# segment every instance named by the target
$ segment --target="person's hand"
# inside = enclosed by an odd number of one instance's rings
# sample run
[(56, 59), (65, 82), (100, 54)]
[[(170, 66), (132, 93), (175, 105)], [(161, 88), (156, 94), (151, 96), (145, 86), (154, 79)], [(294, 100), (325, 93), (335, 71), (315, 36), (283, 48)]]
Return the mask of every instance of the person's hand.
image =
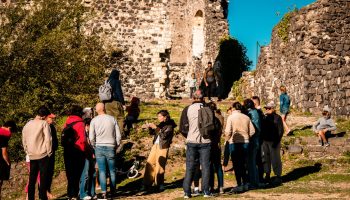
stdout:
[(208, 83), (205, 83), (206, 87), (208, 87)]
[(11, 163), (9, 161), (5, 161), (8, 166), (10, 166)]
[(153, 123), (149, 123), (148, 126), (153, 129), (156, 129), (158, 127)]

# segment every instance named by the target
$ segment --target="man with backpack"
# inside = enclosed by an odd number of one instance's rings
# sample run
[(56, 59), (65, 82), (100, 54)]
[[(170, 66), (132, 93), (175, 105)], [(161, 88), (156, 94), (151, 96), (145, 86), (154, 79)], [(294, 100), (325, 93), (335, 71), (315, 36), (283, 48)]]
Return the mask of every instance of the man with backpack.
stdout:
[[(211, 140), (209, 134), (214, 128), (214, 113), (208, 107), (204, 107), (203, 96), (199, 90), (193, 94), (194, 102), (189, 106), (186, 107), (182, 112), (180, 120), (180, 131), (183, 136), (186, 137), (186, 144), (187, 148), (186, 153), (186, 171), (185, 178), (183, 184), (184, 194), (184, 198), (191, 198), (191, 186), (196, 168), (198, 159), (202, 170), (202, 190), (204, 194), (204, 197), (210, 197), (209, 185), (210, 173), (210, 160)], [(209, 110), (210, 112), (205, 112)]]
[(113, 69), (109, 77), (105, 83), (105, 84), (100, 87), (99, 92), (100, 100), (106, 105), (104, 105), (106, 112), (106, 114), (113, 116), (117, 121), (120, 128), (121, 134), (123, 134), (123, 129), (122, 129), (124, 121), (124, 109), (123, 107), (125, 104), (124, 98), (121, 85), (120, 76), (119, 78), (120, 74), (119, 70)]

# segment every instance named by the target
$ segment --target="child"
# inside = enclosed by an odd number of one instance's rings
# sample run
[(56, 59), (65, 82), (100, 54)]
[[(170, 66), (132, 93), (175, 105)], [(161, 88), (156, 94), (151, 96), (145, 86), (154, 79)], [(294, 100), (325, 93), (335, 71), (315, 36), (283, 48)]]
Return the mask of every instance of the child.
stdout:
[(190, 98), (192, 99), (193, 94), (196, 90), (197, 80), (195, 76), (195, 73), (192, 73), (191, 75), (191, 79), (189, 79), (188, 84), (189, 84), (190, 92)]
[(124, 129), (126, 126), (127, 130), (125, 132), (126, 137), (129, 133), (132, 127), (132, 124), (136, 122), (137, 122), (138, 118), (140, 114), (139, 103), (140, 105), (140, 99), (136, 97), (133, 97), (131, 101), (130, 106), (126, 107), (127, 114), (124, 125)]

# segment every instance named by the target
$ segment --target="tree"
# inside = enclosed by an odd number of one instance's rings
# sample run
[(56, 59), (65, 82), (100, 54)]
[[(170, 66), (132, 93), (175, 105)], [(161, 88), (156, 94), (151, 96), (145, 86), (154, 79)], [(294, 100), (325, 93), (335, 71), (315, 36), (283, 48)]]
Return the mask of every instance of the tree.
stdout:
[(231, 90), (233, 83), (241, 78), (243, 72), (249, 70), (249, 67), (252, 63), (246, 55), (247, 51), (245, 46), (236, 39), (229, 36), (226, 36), (220, 40), (220, 48), (219, 53), (215, 61), (220, 61), (221, 65), (221, 71), (223, 82), (223, 90), (220, 98), (226, 98)]
[(69, 105), (73, 103), (88, 104), (97, 100), (97, 89), (106, 65), (106, 54), (97, 36), (90, 36), (84, 35), (82, 28), (87, 20), (87, 10), (79, 0), (34, 0), (29, 4), (24, 0), (7, 6), (0, 7), (0, 119), (0, 123), (11, 118), (22, 124), (30, 118), (39, 106), (45, 105), (55, 112), (60, 113)]

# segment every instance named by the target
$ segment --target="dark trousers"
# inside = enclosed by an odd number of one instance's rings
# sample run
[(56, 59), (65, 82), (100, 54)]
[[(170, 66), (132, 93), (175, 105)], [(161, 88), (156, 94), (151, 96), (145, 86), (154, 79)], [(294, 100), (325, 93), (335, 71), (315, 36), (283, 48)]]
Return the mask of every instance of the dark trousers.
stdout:
[(47, 182), (47, 188), (48, 186), (47, 190), (51, 193), (51, 187), (53, 179), (54, 174), (55, 162), (55, 151), (53, 151), (53, 152), (49, 159), (48, 173)]
[(230, 146), (229, 142), (225, 142), (224, 148), (224, 152), (223, 165), (224, 166), (226, 167), (228, 164), (230, 157), (230, 152), (231, 154), (230, 150)]
[(35, 200), (35, 187), (38, 174), (40, 171), (40, 181), (39, 194), (39, 198), (42, 200), (47, 200), (47, 193), (48, 185), (47, 180), (48, 174), (49, 158), (48, 156), (44, 157), (44, 158), (36, 160), (30, 160), (30, 171), (29, 176), (28, 195), (28, 199), (31, 200)]
[(237, 184), (239, 186), (241, 186), (243, 182), (243, 184), (247, 184), (248, 182), (247, 165), (248, 147), (248, 143), (232, 143), (234, 144), (230, 144), (231, 156), (232, 156), (233, 166), (236, 178)]
[(209, 189), (210, 167), (210, 151), (211, 147), (210, 143), (206, 144), (189, 143), (187, 144), (186, 157), (186, 171), (185, 178), (183, 182), (183, 188), (185, 193), (190, 194), (191, 194), (191, 186), (196, 169), (198, 165), (197, 161), (196, 163), (196, 158), (200, 157), (199, 158), (200, 166), (201, 166), (202, 178), (202, 190), (205, 194), (209, 194)]
[(214, 81), (212, 82), (208, 82), (208, 86), (206, 86), (206, 94), (209, 100), (210, 98), (211, 100), (211, 97), (216, 95), (215, 92), (216, 86), (216, 82)]
[(217, 174), (218, 185), (218, 189), (219, 188), (223, 187), (224, 182), (223, 181), (223, 172), (221, 162), (221, 149), (219, 145), (215, 145), (211, 147), (211, 158), (210, 177), (210, 185), (211, 189), (214, 189), (214, 175)]
[(262, 158), (262, 142), (259, 141), (259, 145), (258, 152), (256, 158), (256, 163), (258, 167), (258, 173), (259, 181), (262, 182), (264, 178), (263, 176), (264, 174), (264, 166)]
[(194, 92), (195, 94), (196, 88), (196, 87), (190, 87), (190, 98), (192, 99)]
[(78, 197), (79, 191), (79, 186), (80, 178), (82, 174), (84, 168), (85, 162), (85, 158), (86, 158), (84, 153), (73, 147), (66, 147), (64, 150), (64, 159), (66, 172), (67, 182), (68, 180), (67, 189), (67, 194), (69, 198)]

